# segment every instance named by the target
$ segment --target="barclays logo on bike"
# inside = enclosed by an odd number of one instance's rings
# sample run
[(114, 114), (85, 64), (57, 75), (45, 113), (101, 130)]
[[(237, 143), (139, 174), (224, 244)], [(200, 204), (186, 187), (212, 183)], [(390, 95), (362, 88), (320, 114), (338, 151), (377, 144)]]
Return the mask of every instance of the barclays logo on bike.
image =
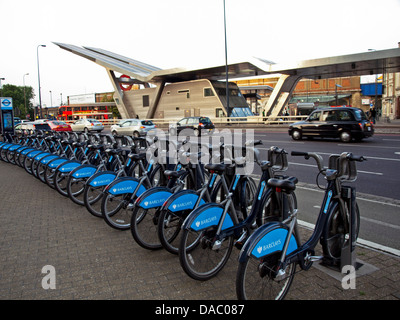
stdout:
[(91, 183), (95, 186), (99, 186), (106, 185), (113, 181), (113, 179), (105, 179), (101, 180), (96, 180)]
[(64, 167), (60, 168), (60, 171), (65, 172), (69, 172), (76, 168), (76, 166), (66, 166), (68, 167)]
[(203, 220), (197, 221), (193, 224), (198, 228), (199, 228), (203, 226), (207, 225), (207, 226), (218, 220), (218, 217), (216, 216), (212, 216), (214, 217), (207, 218)]
[(258, 246), (256, 250), (257, 250), (258, 254), (262, 255), (263, 252), (268, 251), (271, 249), (275, 248), (275, 247), (280, 245), (282, 243), (280, 239), (279, 240), (272, 242), (268, 244)]
[(111, 190), (113, 194), (120, 193), (132, 192), (132, 186), (128, 186), (126, 187), (112, 188)]
[(74, 173), (73, 176), (74, 178), (83, 177), (88, 177), (94, 174), (94, 170), (89, 170), (91, 171), (86, 171), (78, 172)]
[(193, 206), (193, 202), (191, 201), (189, 201), (187, 202), (175, 204), (172, 205), (172, 207), (174, 211), (178, 209), (188, 208), (192, 208)]
[(163, 199), (156, 199), (158, 200), (146, 201), (145, 200), (144, 205), (145, 207), (152, 206), (156, 205), (156, 206), (161, 204), (164, 203), (165, 200)]

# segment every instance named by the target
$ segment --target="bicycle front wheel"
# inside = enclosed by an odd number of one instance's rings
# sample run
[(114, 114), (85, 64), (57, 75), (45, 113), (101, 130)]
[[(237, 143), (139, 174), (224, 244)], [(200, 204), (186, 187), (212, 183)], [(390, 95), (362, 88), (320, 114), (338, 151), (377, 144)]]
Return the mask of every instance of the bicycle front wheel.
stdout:
[(233, 247), (233, 236), (228, 236), (217, 243), (215, 240), (217, 230), (215, 225), (211, 227), (198, 231), (193, 230), (189, 228), (182, 230), (182, 236), (179, 248), (179, 257), (180, 263), (184, 271), (193, 279), (202, 281), (210, 279), (219, 273), (225, 265), (229, 258)]
[[(342, 249), (349, 236), (349, 222), (350, 214), (346, 206), (346, 212), (342, 213), (339, 205), (335, 205), (329, 215), (327, 219), (325, 227), (322, 235), (321, 242), (323, 250), (324, 256), (326, 258), (333, 264), (339, 264), (341, 257)], [(358, 204), (356, 204), (355, 231), (354, 243), (357, 240), (359, 231), (360, 223), (360, 214)]]
[(276, 271), (280, 262), (279, 260), (282, 252), (280, 251), (259, 259), (249, 254), (244, 262), (240, 262), (239, 264), (236, 281), (236, 288), (237, 298), (240, 300), (282, 300), (286, 295), (292, 283), (295, 273), (296, 267), (296, 263), (292, 263), (286, 266), (284, 276), (278, 277)]

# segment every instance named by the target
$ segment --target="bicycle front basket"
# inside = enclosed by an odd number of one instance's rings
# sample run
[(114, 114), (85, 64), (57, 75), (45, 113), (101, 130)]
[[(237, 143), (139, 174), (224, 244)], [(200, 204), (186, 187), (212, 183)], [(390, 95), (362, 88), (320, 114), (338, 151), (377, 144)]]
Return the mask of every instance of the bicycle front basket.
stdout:
[(271, 150), (268, 150), (268, 161), (270, 162), (272, 170), (275, 171), (285, 171), (288, 169), (288, 165), (287, 154), (286, 152), (282, 150), (281, 152), (275, 152)]
[(342, 168), (339, 168), (339, 163), (340, 155), (334, 154), (329, 157), (329, 169), (338, 170), (336, 171), (341, 172), (341, 175), (337, 178), (343, 181), (354, 182), (357, 178), (357, 171), (355, 162), (347, 159), (342, 162)]

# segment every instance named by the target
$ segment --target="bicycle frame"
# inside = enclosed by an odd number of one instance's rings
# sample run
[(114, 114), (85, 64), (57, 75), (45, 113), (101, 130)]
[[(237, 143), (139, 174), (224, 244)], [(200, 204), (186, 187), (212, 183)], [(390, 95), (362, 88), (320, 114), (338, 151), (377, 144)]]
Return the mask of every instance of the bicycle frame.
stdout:
[[(228, 194), (227, 198), (218, 205), (223, 208), (222, 213), (220, 210), (216, 210), (214, 215), (209, 215), (205, 209), (200, 206), (189, 214), (182, 227), (183, 228), (191, 228), (198, 231), (200, 229), (195, 225), (201, 224), (203, 228), (207, 228), (213, 225), (217, 227), (216, 236), (216, 241), (220, 241), (232, 235), (237, 239), (240, 237), (239, 242), (247, 235), (245, 231), (242, 235), (241, 231), (243, 228), (248, 229), (251, 227), (262, 210), (261, 206), (264, 203), (265, 199), (269, 197), (273, 191), (271, 188), (266, 187), (266, 183), (271, 176), (271, 173), (268, 167), (268, 164), (264, 164), (262, 173), (253, 202), (251, 211), (247, 218), (240, 222), (237, 216), (235, 208), (233, 204), (232, 195), (227, 185), (226, 180), (222, 177), (223, 188)], [(228, 212), (232, 212), (229, 215), (233, 221), (231, 222), (224, 222), (227, 218)], [(206, 220), (210, 222), (206, 224), (200, 223)]]
[[(350, 236), (348, 242), (348, 253), (352, 253), (354, 248), (355, 238), (355, 230), (354, 226), (356, 211), (355, 188), (348, 186), (341, 186), (340, 175), (337, 170), (325, 169), (327, 181), (327, 185), (322, 204), (314, 230), (310, 238), (303, 244), (299, 246), (296, 237), (293, 242), (293, 232), (297, 219), (297, 210), (291, 209), (292, 214), (287, 220), (280, 223), (275, 223), (267, 224), (259, 228), (249, 239), (243, 248), (239, 258), (239, 262), (245, 262), (247, 256), (252, 255), (260, 259), (276, 252), (282, 251), (279, 260), (281, 265), (276, 269), (278, 280), (284, 277), (284, 271), (287, 266), (293, 263), (298, 263), (303, 270), (308, 270), (314, 261), (321, 260), (323, 256), (314, 257), (314, 250), (327, 226), (327, 220), (335, 211), (339, 207), (340, 214), (350, 214), (349, 224), (345, 224), (346, 233), (350, 232)], [(344, 263), (353, 262), (351, 258), (348, 254)], [(264, 248), (263, 243), (269, 243), (265, 246), (268, 250), (261, 250), (257, 252), (258, 248)], [(343, 221), (347, 221), (347, 217), (343, 217)], [(280, 229), (280, 233), (274, 232)], [(289, 226), (286, 225), (290, 222)]]

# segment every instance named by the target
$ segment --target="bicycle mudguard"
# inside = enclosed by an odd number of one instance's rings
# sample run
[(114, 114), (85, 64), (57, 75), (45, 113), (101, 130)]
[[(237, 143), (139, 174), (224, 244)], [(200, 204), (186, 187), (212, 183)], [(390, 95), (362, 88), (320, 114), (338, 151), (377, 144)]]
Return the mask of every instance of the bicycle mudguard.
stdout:
[[(239, 262), (244, 262), (247, 256), (251, 255), (258, 259), (279, 251), (282, 251), (287, 235), (289, 231), (289, 227), (279, 222), (272, 222), (264, 225), (257, 229), (248, 239), (242, 249), (239, 256)], [(288, 254), (298, 249), (298, 245), (296, 237), (292, 234), (290, 239), (288, 248), (286, 254)]]
[(28, 152), (26, 155), (27, 158), (32, 158), (36, 155), (43, 152), (42, 150), (35, 150)]
[[(193, 210), (196, 203), (199, 197), (199, 195), (193, 190), (180, 190), (179, 192), (175, 193), (168, 198), (166, 203), (163, 205), (162, 210), (168, 210), (175, 213), (176, 212), (186, 210)], [(202, 199), (201, 198), (199, 205), (199, 206), (205, 204), (206, 202)]]
[(5, 143), (7, 144), (3, 144), (1, 147), (1, 149), (7, 150), (8, 149), (14, 145), (15, 144), (9, 143)]
[[(137, 187), (140, 181), (137, 179), (133, 177), (122, 177), (110, 183), (105, 189), (105, 192), (111, 194), (116, 195), (120, 194), (133, 193)], [(136, 194), (136, 196), (140, 196), (142, 193), (146, 191), (146, 188), (142, 185), (141, 185), (138, 190)]]
[(93, 165), (89, 164), (81, 164), (81, 165), (73, 169), (70, 173), (70, 175), (74, 178), (86, 178), (90, 177), (96, 173), (97, 167)]
[(111, 171), (103, 171), (95, 174), (88, 179), (86, 183), (87, 184), (93, 187), (100, 187), (105, 186), (109, 184), (114, 181), (117, 175), (115, 172)]
[(25, 155), (32, 151), (38, 150), (34, 148), (28, 148), (23, 150), (22, 150), (20, 154), (23, 155)]
[(147, 190), (140, 195), (137, 199), (135, 203), (135, 207), (136, 206), (146, 209), (158, 207), (161, 207), (164, 203), (173, 193), (173, 192), (170, 188), (164, 187), (154, 187)]
[[(217, 226), (221, 219), (224, 210), (224, 206), (219, 204), (213, 203), (208, 203), (198, 207), (189, 214), (189, 215), (185, 220), (182, 228), (186, 229), (190, 229), (198, 231), (208, 228), (212, 226)], [(234, 226), (233, 222), (229, 214), (227, 213), (222, 226), (222, 230), (229, 228)]]
[(50, 160), (47, 164), (47, 166), (51, 169), (55, 169), (60, 165), (65, 162), (69, 161), (69, 159), (67, 158), (59, 157), (57, 158), (56, 158), (52, 160)]
[(31, 147), (27, 146), (19, 146), (16, 150), (16, 152), (20, 152), (27, 149), (33, 149)]
[(21, 147), (21, 145), (17, 144), (11, 146), (7, 149), (10, 151), (14, 151)]
[(52, 154), (48, 152), (42, 152), (38, 154), (33, 157), (34, 162), (35, 161), (39, 161), (44, 157)]
[(40, 163), (44, 165), (46, 165), (51, 161), (58, 158), (62, 158), (60, 156), (56, 155), (49, 155), (47, 156), (46, 156), (40, 160)]
[(82, 163), (76, 160), (69, 160), (59, 165), (55, 170), (63, 173), (69, 173), (74, 169), (82, 165)]

